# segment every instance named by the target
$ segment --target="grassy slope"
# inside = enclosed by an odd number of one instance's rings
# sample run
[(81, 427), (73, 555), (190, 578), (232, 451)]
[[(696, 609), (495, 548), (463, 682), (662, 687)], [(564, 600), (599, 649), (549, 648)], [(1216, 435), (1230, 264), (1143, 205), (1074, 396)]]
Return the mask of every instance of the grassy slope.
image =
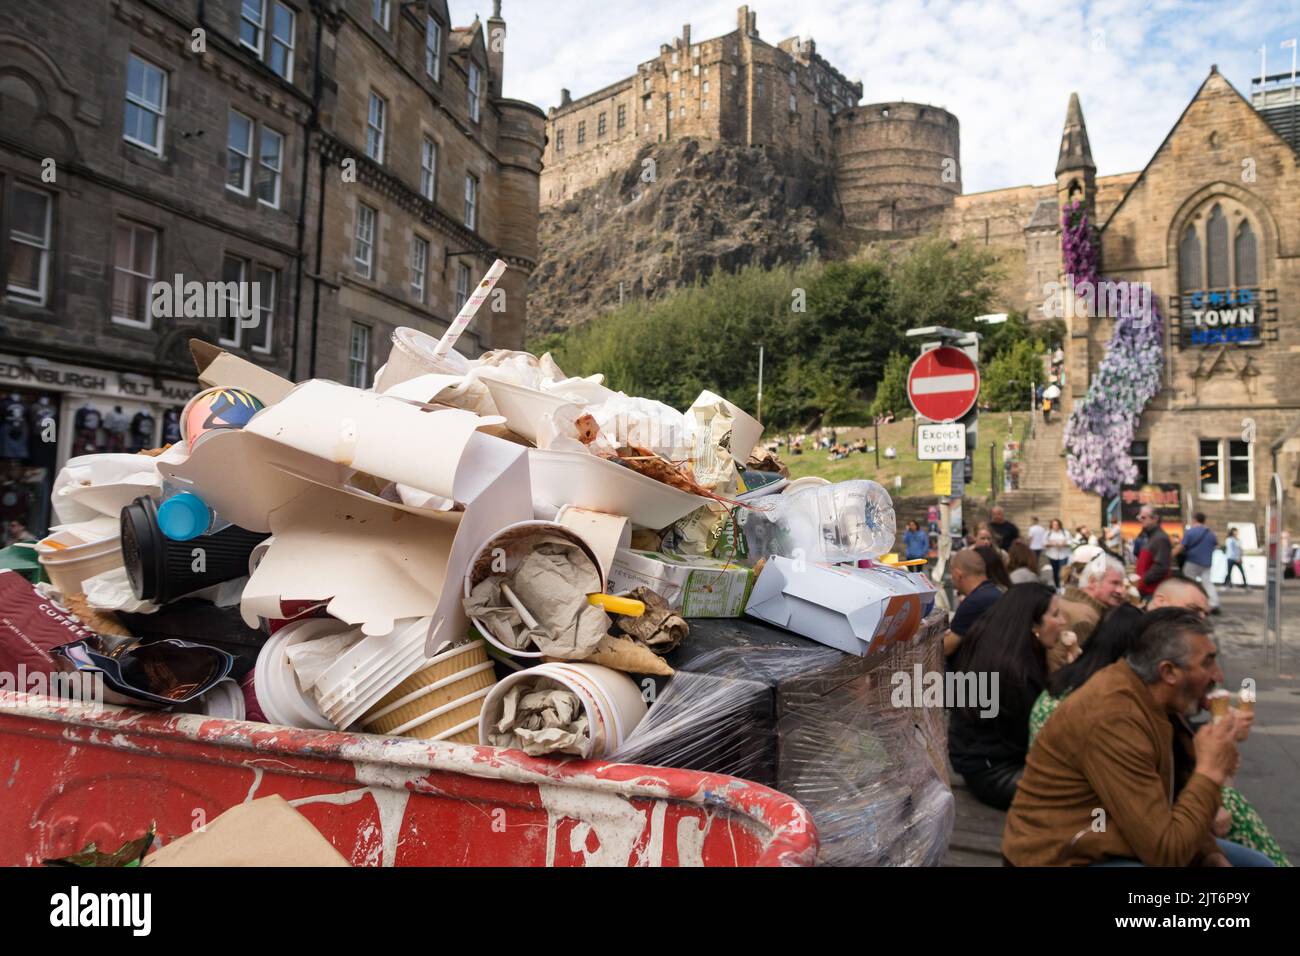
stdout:
[[(830, 462), (826, 451), (810, 449), (810, 442), (805, 442), (804, 455), (793, 455), (783, 446), (778, 453), (789, 468), (793, 478), (815, 475), (836, 482), (864, 478), (876, 480), (887, 487), (896, 496), (930, 496), (933, 492), (932, 463), (918, 461), (912, 443), (912, 419), (906, 419), (880, 428), (881, 460), (877, 471), (874, 453), (853, 454), (843, 461)], [(1008, 432), (1007, 413), (986, 413), (981, 416), (979, 427), (979, 448), (974, 457), (974, 480), (967, 485), (966, 494), (973, 497), (986, 497), (989, 492), (989, 447), (992, 442), (996, 448), (996, 459), (1001, 469), (1001, 451)], [(873, 429), (836, 429), (839, 442), (846, 444), (864, 436), (869, 446), (874, 443)], [(1022, 437), (1027, 413), (1015, 413), (1014, 433), (1017, 439)], [(898, 458), (892, 461), (884, 458), (883, 450), (891, 444), (898, 450)], [(894, 478), (901, 475), (903, 482), (901, 490), (894, 489)]]

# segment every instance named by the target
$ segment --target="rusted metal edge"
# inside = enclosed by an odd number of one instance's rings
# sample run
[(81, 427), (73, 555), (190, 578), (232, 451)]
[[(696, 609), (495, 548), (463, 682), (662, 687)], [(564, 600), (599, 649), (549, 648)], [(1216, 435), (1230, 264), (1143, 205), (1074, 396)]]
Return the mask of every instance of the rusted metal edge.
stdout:
[(517, 784), (569, 787), (627, 799), (668, 800), (730, 814), (764, 829), (759, 866), (810, 866), (816, 863), (819, 835), (808, 811), (793, 798), (765, 786), (726, 775), (595, 761), (564, 761), (535, 758), (518, 751), (332, 731), (315, 731), (181, 714), (165, 714), (5, 691), (0, 693), (0, 734), (8, 717), (20, 718), (30, 729), (70, 743), (116, 747), (159, 756), (180, 756), (178, 748), (201, 760), (245, 767), (265, 762), (276, 764), (278, 773), (382, 782), (416, 792), (445, 792), (448, 775)]

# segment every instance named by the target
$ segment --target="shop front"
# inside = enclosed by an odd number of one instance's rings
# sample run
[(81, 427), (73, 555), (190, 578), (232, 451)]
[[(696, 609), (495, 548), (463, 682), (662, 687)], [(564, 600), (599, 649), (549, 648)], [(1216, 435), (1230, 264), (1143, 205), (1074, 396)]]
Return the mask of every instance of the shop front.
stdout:
[(55, 474), (69, 459), (82, 455), (109, 452), (132, 453), (179, 441), (180, 412), (197, 387), (194, 381), (165, 379), (0, 353), (0, 539), (5, 543), (44, 536), (54, 519), (48, 504)]

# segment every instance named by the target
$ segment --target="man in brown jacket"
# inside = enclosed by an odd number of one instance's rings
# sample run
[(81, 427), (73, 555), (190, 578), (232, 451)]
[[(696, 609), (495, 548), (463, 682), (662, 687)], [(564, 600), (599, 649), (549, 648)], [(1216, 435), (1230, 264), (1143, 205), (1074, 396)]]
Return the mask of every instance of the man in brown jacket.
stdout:
[(1233, 715), (1205, 726), (1195, 736), (1196, 771), (1175, 800), (1171, 715), (1195, 715), (1205, 707), (1207, 693), (1223, 679), (1207, 624), (1193, 613), (1165, 615), (1146, 625), (1126, 658), (1102, 670), (1062, 702), (1036, 739), (1006, 821), (1002, 845), (1005, 859), (1014, 866), (1084, 865), (1128, 861), (1150, 866), (1231, 865), (1227, 852), (1242, 862), (1255, 862), (1244, 848), (1213, 839), (1209, 828), (1220, 803), (1220, 790), (1238, 763)]
[(1084, 567), (1080, 574), (1077, 586), (1066, 586), (1059, 608), (1068, 621), (1068, 629), (1077, 635), (1077, 643), (1072, 646), (1060, 642), (1048, 653), (1048, 669), (1051, 674), (1075, 658), (1107, 612), (1125, 601), (1126, 582), (1124, 566), (1114, 557), (1101, 552)]

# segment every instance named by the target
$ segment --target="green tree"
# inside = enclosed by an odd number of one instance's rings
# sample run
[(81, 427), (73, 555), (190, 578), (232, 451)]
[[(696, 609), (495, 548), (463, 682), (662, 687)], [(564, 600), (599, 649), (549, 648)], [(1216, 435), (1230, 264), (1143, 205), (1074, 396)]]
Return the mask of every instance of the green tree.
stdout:
[(821, 423), (866, 424), (872, 399), (879, 399), (881, 410), (901, 414), (907, 406), (903, 383), (912, 351), (904, 336), (908, 327), (940, 324), (972, 329), (974, 316), (988, 312), (996, 284), (995, 262), (985, 249), (932, 238), (897, 256), (871, 255), (854, 261), (781, 267), (767, 270), (751, 265), (731, 274), (719, 272), (655, 301), (636, 300), (578, 328), (545, 336), (531, 344), (534, 351), (548, 349), (568, 375), (604, 374), (610, 387), (686, 409), (706, 387), (756, 412), (759, 347), (766, 349), (763, 419), (773, 428), (808, 427)]
[(879, 262), (840, 262), (829, 264), (813, 279), (807, 291), (808, 312), (792, 321), (790, 344), (803, 354), (816, 357), (816, 369), (830, 373), (844, 390), (857, 399), (874, 391), (891, 350), (901, 345), (904, 333), (893, 319), (890, 307), (890, 284), (887, 272)]
[(977, 330), (974, 318), (991, 312), (1004, 273), (995, 253), (970, 241), (955, 242), (936, 236), (914, 243), (903, 256), (886, 256), (892, 286), (891, 301), (894, 316), (904, 331), (913, 327), (946, 326), (965, 331)]
[(896, 417), (902, 418), (910, 407), (910, 403), (907, 392), (907, 377), (913, 361), (905, 352), (894, 352), (889, 358), (870, 409), (872, 416), (880, 416), (892, 411)]
[(981, 404), (995, 411), (1018, 411), (1026, 409), (1030, 403), (1030, 389), (1044, 381), (1042, 358), (1032, 341), (1026, 339), (1017, 342), (985, 365), (982, 377)]

